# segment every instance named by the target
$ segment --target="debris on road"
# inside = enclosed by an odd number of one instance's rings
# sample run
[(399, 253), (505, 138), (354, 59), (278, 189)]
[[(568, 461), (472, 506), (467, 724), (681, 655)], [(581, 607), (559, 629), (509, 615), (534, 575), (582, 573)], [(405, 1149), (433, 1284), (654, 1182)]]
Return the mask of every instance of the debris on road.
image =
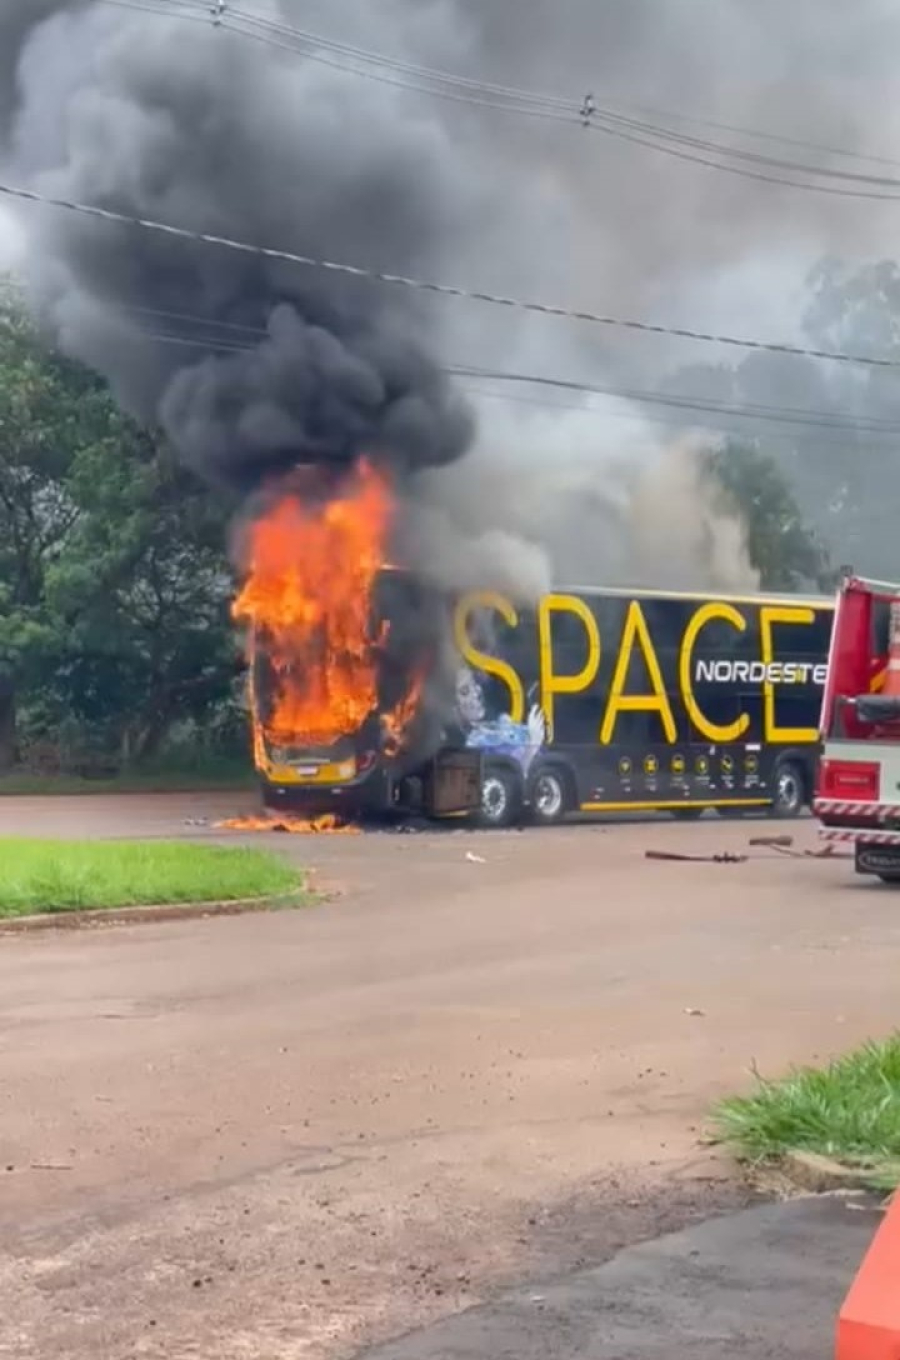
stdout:
[(482, 857), (471, 852), (466, 852), (466, 861), (477, 864), (485, 864), (487, 861)]
[(649, 860), (665, 862), (682, 862), (728, 864), (738, 864), (747, 862), (748, 856), (725, 852), (717, 854), (703, 855), (661, 851), (647, 850), (644, 857)]
[[(816, 849), (795, 849), (793, 836), (776, 836), (756, 837), (749, 839), (749, 846), (758, 849), (770, 850), (783, 856), (800, 859), (844, 859), (853, 858), (852, 852), (840, 851), (830, 844)], [(646, 850), (645, 858), (652, 861), (667, 862), (730, 864), (744, 864), (754, 856), (725, 852), (710, 854), (692, 854), (668, 851)]]

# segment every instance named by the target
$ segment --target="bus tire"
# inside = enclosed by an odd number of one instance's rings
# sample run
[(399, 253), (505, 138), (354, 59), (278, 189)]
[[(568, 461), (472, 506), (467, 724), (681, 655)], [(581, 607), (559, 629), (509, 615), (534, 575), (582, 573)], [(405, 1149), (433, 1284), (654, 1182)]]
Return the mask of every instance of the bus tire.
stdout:
[(483, 829), (492, 830), (508, 828), (520, 821), (523, 799), (521, 779), (517, 772), (509, 766), (487, 762), (484, 767), (481, 789), (481, 805), (476, 818), (477, 824)]
[(557, 824), (562, 821), (574, 803), (572, 782), (567, 772), (560, 767), (550, 765), (539, 769), (531, 784), (529, 804), (529, 820), (536, 825), (549, 826)]
[(774, 794), (770, 812), (773, 817), (786, 819), (799, 817), (807, 801), (805, 772), (800, 762), (788, 758), (777, 765), (774, 774)]

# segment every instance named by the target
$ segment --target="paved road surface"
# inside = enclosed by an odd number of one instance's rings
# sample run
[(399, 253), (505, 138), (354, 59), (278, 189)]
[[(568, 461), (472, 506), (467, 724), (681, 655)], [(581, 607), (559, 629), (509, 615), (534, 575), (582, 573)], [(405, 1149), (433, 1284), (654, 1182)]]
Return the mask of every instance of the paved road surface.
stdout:
[[(0, 940), (0, 1355), (55, 1360), (344, 1356), (490, 1297), (507, 1283), (596, 1265), (625, 1244), (740, 1200), (722, 1161), (699, 1140), (709, 1102), (745, 1082), (751, 1062), (772, 1073), (894, 1027), (900, 918), (895, 893), (855, 881), (846, 864), (762, 857), (740, 866), (646, 863), (644, 848), (738, 849), (767, 824), (711, 822), (592, 827), (520, 834), (277, 838), (277, 846), (316, 867), (320, 881), (340, 890), (332, 904), (304, 912)], [(0, 803), (0, 828), (56, 834), (221, 836), (192, 821), (237, 810), (234, 800), (115, 799)]]
[(881, 1219), (876, 1209), (860, 1200), (846, 1201), (829, 1197), (804, 1199), (742, 1211), (622, 1252), (605, 1266), (544, 1286), (522, 1288), (488, 1306), (473, 1310), (367, 1354), (365, 1360), (634, 1360), (727, 1360), (825, 1360), (834, 1353), (836, 1299), (842, 1297)]

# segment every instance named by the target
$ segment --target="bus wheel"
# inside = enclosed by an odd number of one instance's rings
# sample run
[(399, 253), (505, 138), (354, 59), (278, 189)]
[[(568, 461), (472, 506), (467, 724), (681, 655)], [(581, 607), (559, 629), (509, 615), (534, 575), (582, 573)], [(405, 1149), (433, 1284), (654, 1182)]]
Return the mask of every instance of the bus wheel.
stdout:
[(569, 809), (571, 798), (569, 782), (565, 774), (559, 769), (548, 767), (538, 772), (531, 789), (530, 806), (530, 820), (539, 825), (553, 825), (561, 821)]
[(770, 815), (780, 818), (795, 818), (802, 812), (806, 799), (805, 781), (803, 769), (798, 762), (788, 760), (776, 766), (774, 795)]
[(511, 826), (517, 822), (520, 816), (522, 800), (521, 785), (516, 773), (507, 767), (488, 765), (483, 774), (481, 790), (481, 805), (477, 820), (483, 829), (501, 829)]

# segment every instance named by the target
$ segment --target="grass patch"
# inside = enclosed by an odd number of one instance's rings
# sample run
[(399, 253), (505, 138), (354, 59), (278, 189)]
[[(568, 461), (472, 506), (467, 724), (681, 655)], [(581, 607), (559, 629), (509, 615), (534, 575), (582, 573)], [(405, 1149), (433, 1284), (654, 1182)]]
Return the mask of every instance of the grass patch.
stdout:
[(900, 1183), (900, 1032), (882, 1042), (872, 1042), (822, 1068), (796, 1069), (782, 1080), (770, 1082), (757, 1077), (757, 1090), (749, 1096), (728, 1099), (715, 1110), (714, 1123), (719, 1136), (744, 1158), (753, 1161), (775, 1160), (795, 1150), (816, 1153), (852, 1167), (870, 1171), (872, 1184), (893, 1189)]
[(257, 781), (254, 771), (245, 762), (201, 767), (195, 770), (169, 769), (137, 769), (110, 776), (96, 777), (62, 774), (48, 775), (16, 770), (0, 776), (0, 797), (59, 796), (123, 793), (229, 792), (255, 788)]
[(72, 842), (0, 837), (0, 920), (42, 913), (60, 913), (133, 906), (238, 901), (246, 899), (283, 897), (300, 892), (304, 886), (303, 875), (280, 858), (261, 850), (204, 846), (174, 842)]

